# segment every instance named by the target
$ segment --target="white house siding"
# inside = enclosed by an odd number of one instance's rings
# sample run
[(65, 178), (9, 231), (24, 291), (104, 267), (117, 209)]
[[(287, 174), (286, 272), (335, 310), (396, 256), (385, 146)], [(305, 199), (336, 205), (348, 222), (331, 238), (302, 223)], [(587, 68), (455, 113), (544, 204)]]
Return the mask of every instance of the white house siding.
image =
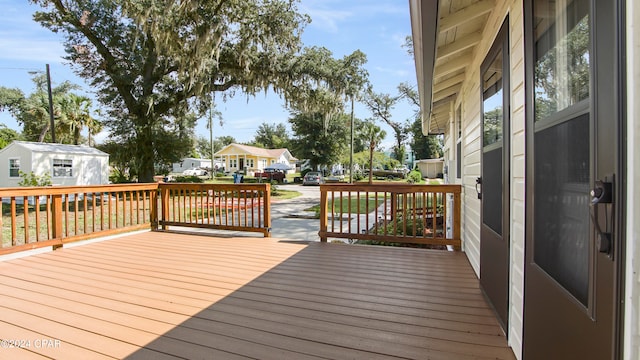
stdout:
[(524, 309), (524, 278), (525, 256), (525, 185), (526, 171), (525, 158), (526, 140), (525, 133), (526, 117), (525, 98), (524, 31), (523, 6), (522, 1), (512, 1), (509, 11), (510, 31), (510, 54), (511, 70), (510, 74), (511, 96), (510, 100), (511, 112), (511, 121), (510, 125), (511, 137), (510, 189), (511, 193), (510, 211), (511, 215), (510, 241), (511, 245), (510, 289), (509, 300), (510, 304), (509, 319), (509, 331), (508, 335), (509, 343), (517, 357), (521, 359), (522, 349), (523, 319)]
[(207, 168), (211, 168), (211, 160), (209, 159), (189, 158), (185, 158), (180, 161), (172, 164), (172, 172), (177, 173), (181, 173), (185, 170), (189, 169), (202, 167)]
[[(480, 222), (481, 202), (477, 198), (475, 188), (476, 180), (481, 174), (481, 122), (480, 67), (498, 32), (507, 15), (509, 19), (511, 109), (510, 138), (510, 189), (511, 193), (510, 210), (511, 223), (510, 232), (511, 251), (510, 258), (510, 299), (508, 340), (517, 358), (521, 359), (523, 324), (525, 224), (525, 130), (524, 45), (523, 0), (498, 1), (487, 22), (483, 35), (483, 40), (477, 48), (473, 62), (470, 67), (455, 109), (461, 104), (462, 114), (462, 179), (463, 191), (462, 228), (463, 247), (476, 274), (480, 275)], [(455, 124), (451, 124), (447, 144), (450, 153), (455, 152)], [(455, 122), (454, 112), (450, 121)], [(450, 167), (455, 163), (453, 158)]]
[(626, 257), (625, 282), (624, 350), (624, 360), (640, 359), (640, 224), (640, 165), (640, 103), (636, 100), (640, 99), (640, 90), (637, 85), (640, 81), (640, 3), (636, 0), (628, 0), (626, 5), (627, 37), (627, 118), (627, 195), (626, 244), (627, 248)]

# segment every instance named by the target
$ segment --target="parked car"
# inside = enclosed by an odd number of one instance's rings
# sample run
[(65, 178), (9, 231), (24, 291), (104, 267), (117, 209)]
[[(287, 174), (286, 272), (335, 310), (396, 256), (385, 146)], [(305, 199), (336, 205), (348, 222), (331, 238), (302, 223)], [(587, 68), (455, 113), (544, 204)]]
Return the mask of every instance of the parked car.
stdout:
[(197, 168), (192, 168), (190, 169), (184, 170), (182, 174), (186, 176), (204, 176), (208, 174), (208, 173), (205, 169)]
[(322, 174), (319, 172), (309, 172), (304, 176), (303, 181), (303, 185), (319, 185), (324, 183), (324, 179)]

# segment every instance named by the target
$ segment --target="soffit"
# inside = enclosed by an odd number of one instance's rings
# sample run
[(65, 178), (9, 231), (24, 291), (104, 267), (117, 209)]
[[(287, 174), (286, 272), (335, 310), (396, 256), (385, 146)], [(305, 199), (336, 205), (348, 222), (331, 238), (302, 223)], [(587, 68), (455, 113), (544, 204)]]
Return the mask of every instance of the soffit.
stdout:
[[(424, 64), (433, 61), (433, 75), (430, 81), (425, 81), (419, 76), (418, 81), (423, 81), (426, 85), (419, 89), (427, 94), (421, 94), (421, 105), (423, 125), (423, 133), (436, 134), (442, 134), (447, 130), (448, 118), (451, 114), (452, 104), (458, 97), (475, 53), (476, 47), (481, 41), (482, 34), (488, 18), (495, 4), (495, 0), (440, 0), (437, 9), (437, 25), (432, 36), (436, 39), (435, 52), (429, 53), (423, 51), (423, 41), (430, 38), (423, 32), (423, 37), (417, 40), (414, 35), (414, 50), (421, 49), (422, 59), (416, 58), (416, 66), (424, 68)], [(417, 25), (412, 17), (412, 28)], [(416, 7), (411, 0), (410, 6)], [(429, 55), (433, 59), (425, 59)], [(422, 19), (423, 24), (427, 19)]]

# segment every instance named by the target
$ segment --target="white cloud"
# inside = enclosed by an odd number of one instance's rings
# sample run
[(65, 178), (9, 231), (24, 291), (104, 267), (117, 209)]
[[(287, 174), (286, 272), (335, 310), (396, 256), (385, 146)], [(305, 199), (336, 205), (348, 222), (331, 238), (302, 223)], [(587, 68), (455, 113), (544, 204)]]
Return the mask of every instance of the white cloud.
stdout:
[(63, 63), (65, 54), (63, 47), (59, 41), (53, 40), (41, 40), (30, 38), (11, 38), (4, 34), (0, 34), (0, 59), (6, 60), (19, 61), (47, 62), (50, 63)]
[(104, 130), (99, 133), (94, 135), (92, 139), (92, 144), (97, 143), (95, 144), (100, 144), (104, 143), (107, 138), (110, 134), (108, 130)]
[(389, 37), (391, 41), (395, 43), (398, 47), (402, 48), (405, 43), (406, 39), (406, 36), (410, 34), (403, 33), (399, 33), (397, 32), (390, 35), (392, 36)]
[(255, 130), (263, 121), (264, 123), (264, 118), (256, 116), (254, 117), (240, 118), (230, 119), (224, 122), (223, 128), (231, 130)]
[(335, 33), (339, 32), (341, 23), (348, 21), (363, 20), (367, 21), (371, 19), (387, 16), (391, 14), (403, 14), (407, 12), (407, 7), (383, 1), (376, 3), (370, 0), (366, 1), (349, 1), (337, 0), (333, 1), (327, 0), (304, 0), (300, 7), (300, 11), (311, 16), (312, 20), (311, 26), (315, 26), (323, 29), (328, 32)]
[(62, 35), (56, 34), (45, 28), (33, 20), (32, 15), (34, 11), (39, 9), (39, 7), (25, 4), (18, 4), (11, 2), (8, 5), (6, 1), (0, 1), (4, 9), (0, 14), (0, 59), (10, 61), (27, 61), (39, 63), (63, 63), (65, 54), (64, 48), (62, 44)]
[(302, 12), (307, 13), (312, 19), (311, 26), (315, 26), (323, 29), (328, 32), (333, 33), (337, 33), (339, 29), (338, 23), (344, 21), (348, 19), (352, 16), (352, 12), (341, 10), (328, 10), (303, 6), (301, 6)]
[(408, 71), (404, 69), (384, 68), (384, 67), (377, 66), (373, 68), (375, 69), (375, 70), (383, 73), (387, 73), (395, 76), (402, 77), (406, 77), (409, 75), (409, 71)]

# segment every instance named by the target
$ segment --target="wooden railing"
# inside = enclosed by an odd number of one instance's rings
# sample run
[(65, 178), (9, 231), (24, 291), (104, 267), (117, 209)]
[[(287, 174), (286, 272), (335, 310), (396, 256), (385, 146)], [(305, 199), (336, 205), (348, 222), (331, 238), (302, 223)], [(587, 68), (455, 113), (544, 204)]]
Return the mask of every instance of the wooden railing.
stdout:
[(160, 184), (161, 200), (161, 217), (158, 224), (165, 230), (169, 226), (191, 227), (254, 232), (262, 233), (265, 237), (269, 237), (271, 229), (270, 205), (270, 184)]
[(384, 183), (367, 185), (355, 184), (329, 184), (320, 186), (321, 195), (320, 210), (320, 225), (319, 238), (325, 243), (329, 237), (357, 240), (369, 240), (392, 243), (407, 243), (441, 245), (451, 245), (458, 249), (461, 245), (460, 233), (461, 205), (461, 185), (397, 185)]
[(0, 188), (0, 201), (2, 205), (2, 215), (0, 219), (0, 255), (49, 246), (56, 248), (66, 243), (141, 229), (166, 229), (170, 226), (193, 227), (240, 231), (262, 232), (266, 237), (270, 236), (270, 184), (166, 184), (150, 183), (89, 186), (60, 186), (44, 187)]
[(0, 254), (4, 254), (49, 246), (60, 247), (64, 243), (151, 227), (152, 221), (157, 218), (156, 207), (157, 184), (128, 184), (124, 185), (32, 187), (24, 188), (0, 188), (0, 199), (2, 203), (2, 215), (0, 219)]

